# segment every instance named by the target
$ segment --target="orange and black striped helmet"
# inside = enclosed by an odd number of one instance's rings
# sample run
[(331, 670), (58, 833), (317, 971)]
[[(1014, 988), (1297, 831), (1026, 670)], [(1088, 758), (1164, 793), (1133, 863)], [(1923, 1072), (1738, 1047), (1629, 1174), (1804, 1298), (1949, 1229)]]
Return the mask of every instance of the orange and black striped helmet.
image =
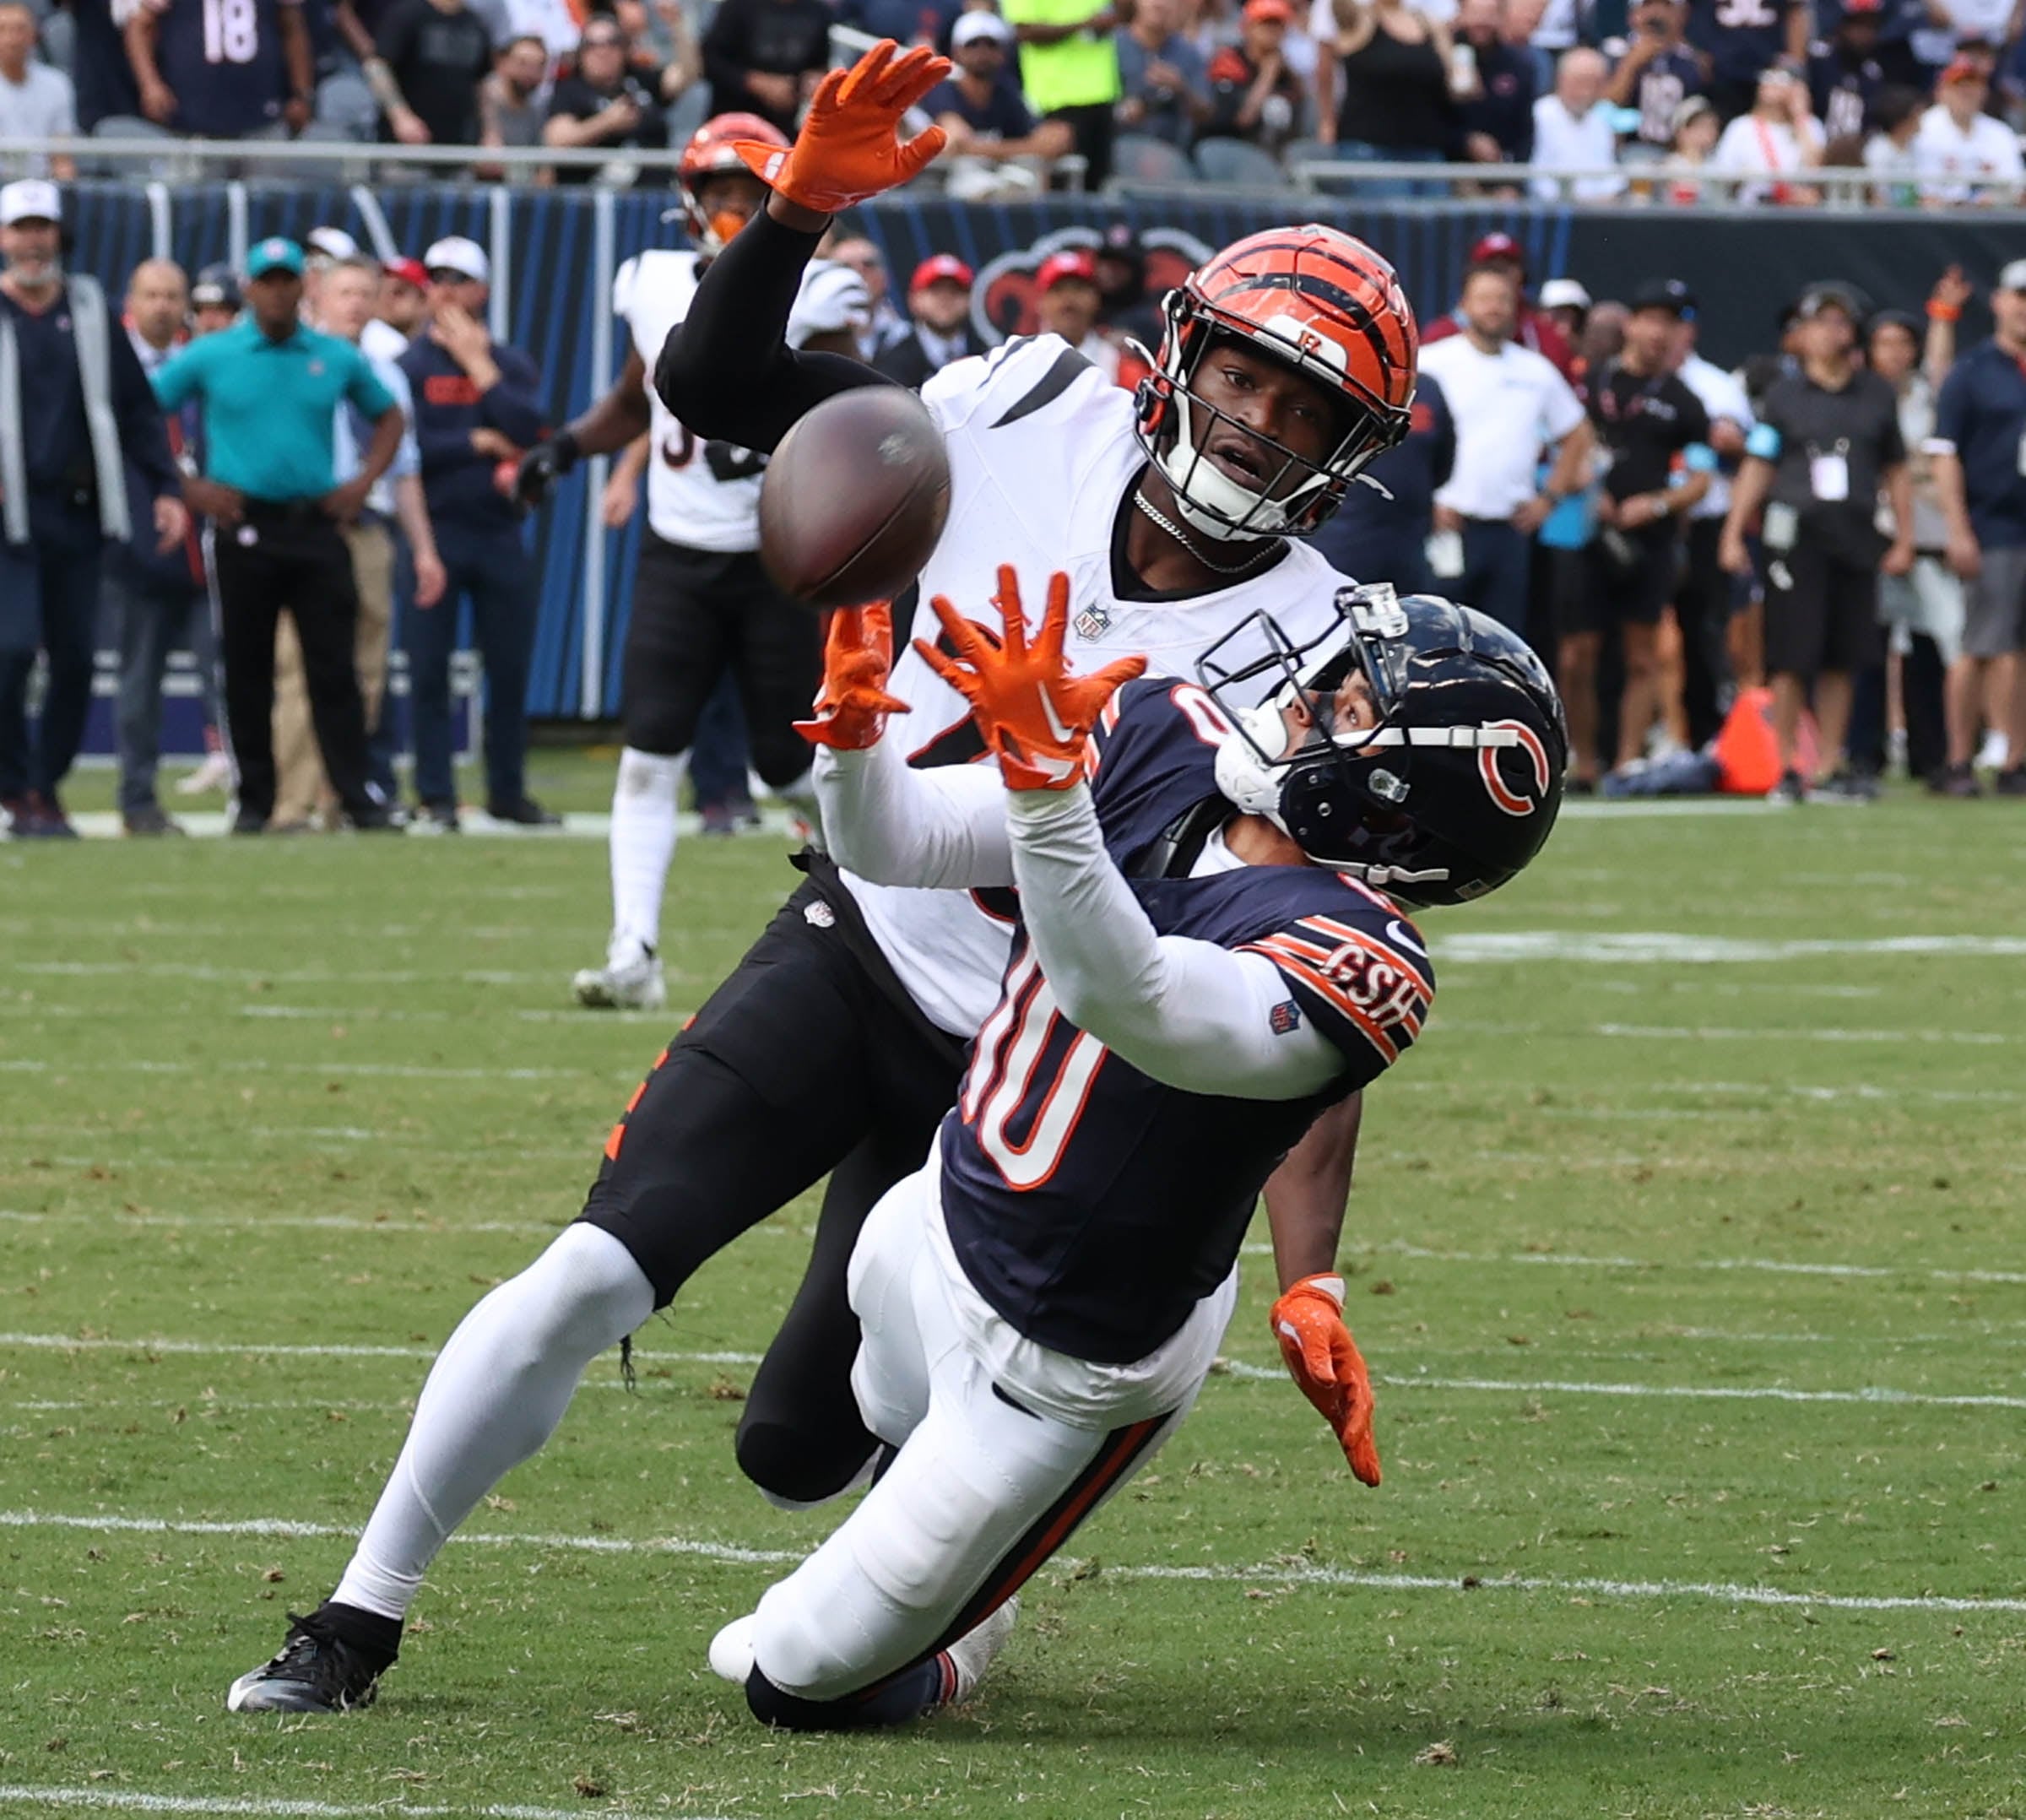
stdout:
[(696, 188), (708, 178), (723, 174), (750, 175), (748, 167), (734, 149), (734, 142), (758, 140), (785, 149), (790, 142), (768, 121), (751, 112), (734, 111), (715, 116), (700, 125), (685, 145), (677, 167), (675, 184), (680, 206), (679, 214), (693, 241), (702, 252), (717, 253), (745, 223), (746, 218), (730, 210), (707, 216), (697, 199)]
[[(1198, 268), (1165, 302), (1167, 329), (1156, 371), (1141, 385), (1137, 399), (1141, 440), (1177, 492), (1178, 506), (1196, 528), (1217, 538), (1311, 532), (1332, 512), (1358, 472), (1376, 455), (1400, 442), (1408, 432), (1419, 353), (1417, 325), (1393, 267), (1371, 247), (1339, 230), (1309, 225), (1265, 230), (1237, 242)], [(1284, 467), (1273, 486), (1256, 493), (1200, 457), (1192, 414), (1206, 408), (1189, 384), (1207, 348), (1224, 336), (1301, 371), (1344, 400), (1346, 421), (1334, 452), (1319, 465), (1287, 452), (1300, 475)]]

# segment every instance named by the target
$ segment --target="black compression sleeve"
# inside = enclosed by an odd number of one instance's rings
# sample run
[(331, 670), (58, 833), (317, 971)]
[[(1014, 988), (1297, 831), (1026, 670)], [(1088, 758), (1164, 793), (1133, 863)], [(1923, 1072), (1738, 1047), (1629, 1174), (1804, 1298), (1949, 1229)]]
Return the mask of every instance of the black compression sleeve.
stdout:
[(678, 420), (697, 436), (770, 453), (795, 420), (827, 397), (859, 387), (892, 383), (870, 367), (843, 355), (792, 351), (786, 344), (785, 331), (803, 274), (820, 236), (791, 230), (762, 210), (740, 230), (705, 272), (685, 321), (671, 332), (656, 362), (655, 390)]

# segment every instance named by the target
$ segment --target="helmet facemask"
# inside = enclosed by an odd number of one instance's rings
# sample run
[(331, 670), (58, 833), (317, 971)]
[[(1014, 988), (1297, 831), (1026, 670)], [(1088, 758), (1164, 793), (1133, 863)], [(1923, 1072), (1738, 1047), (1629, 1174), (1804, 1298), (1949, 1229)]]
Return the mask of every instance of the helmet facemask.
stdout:
[[(1330, 370), (1321, 355), (1303, 352), (1302, 332), (1291, 318), (1286, 337), (1224, 320), (1180, 288), (1163, 301), (1167, 324), (1160, 357), (1140, 386), (1137, 421), (1141, 444), (1173, 490), (1178, 513), (1193, 530), (1219, 542), (1310, 534), (1331, 515), (1359, 473), (1378, 455), (1403, 440), (1411, 425), (1407, 409), (1392, 409), (1352, 380)], [(1315, 382), (1335, 402), (1343, 426), (1330, 452), (1318, 462), (1258, 433), (1203, 398), (1195, 385), (1203, 364), (1222, 344), (1263, 355)], [(1266, 457), (1267, 471), (1255, 490), (1219, 468), (1205, 452), (1220, 424), (1228, 425)], [(1311, 333), (1307, 342), (1327, 347)]]

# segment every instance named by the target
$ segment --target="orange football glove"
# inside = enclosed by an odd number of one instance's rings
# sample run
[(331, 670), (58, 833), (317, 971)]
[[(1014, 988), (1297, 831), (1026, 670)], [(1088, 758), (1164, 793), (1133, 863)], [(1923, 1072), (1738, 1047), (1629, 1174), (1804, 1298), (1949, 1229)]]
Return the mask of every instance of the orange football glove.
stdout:
[(1314, 1275), (1302, 1279), (1284, 1292), (1274, 1304), (1269, 1319), (1287, 1368), (1297, 1385), (1335, 1433), (1355, 1476), (1368, 1487), (1381, 1483), (1380, 1464), (1373, 1431), (1374, 1398), (1366, 1364), (1342, 1318), (1344, 1279), (1335, 1275)]
[(862, 607), (836, 609), (831, 615), (825, 643), (823, 680), (810, 719), (792, 723), (810, 744), (848, 750), (868, 750), (882, 737), (888, 714), (910, 712), (909, 706), (886, 690), (891, 664), (891, 604), (876, 601)]
[(940, 677), (966, 697), (989, 749), (998, 757), (1005, 785), (1013, 790), (1070, 788), (1083, 777), (1087, 735), (1115, 690), (1145, 672), (1146, 659), (1140, 655), (1117, 660), (1087, 677), (1075, 677), (1068, 671), (1063, 649), (1067, 627), (1070, 585), (1066, 573), (1052, 574), (1037, 641), (1030, 648), (1016, 570), (1002, 565), (998, 571), (999, 592), (994, 599), (1004, 626), (1003, 642), (984, 628), (962, 618), (947, 598), (936, 596), (930, 604), (958, 654), (953, 658), (919, 639), (914, 647)]
[(849, 70), (832, 70), (816, 89), (793, 145), (788, 149), (753, 140), (734, 141), (733, 148), (752, 171), (784, 198), (818, 213), (832, 214), (912, 181), (939, 154), (946, 140), (943, 128), (934, 125), (902, 145), (896, 136), (904, 114), (951, 73), (952, 64), (924, 46), (899, 53), (893, 40), (883, 40), (864, 53)]

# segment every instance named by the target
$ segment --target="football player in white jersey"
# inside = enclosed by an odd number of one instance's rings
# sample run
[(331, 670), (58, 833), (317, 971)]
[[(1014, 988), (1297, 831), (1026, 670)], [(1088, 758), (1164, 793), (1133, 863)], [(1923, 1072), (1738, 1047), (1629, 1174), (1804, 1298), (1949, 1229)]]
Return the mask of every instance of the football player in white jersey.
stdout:
[[(648, 508), (623, 658), (621, 701), (625, 739), (615, 788), (609, 841), (613, 918), (604, 965), (580, 971), (572, 983), (577, 1001), (588, 1007), (659, 1009), (665, 1002), (658, 927), (667, 875), (677, 842), (677, 803), (701, 712), (726, 668), (734, 673), (745, 712), (752, 766), (769, 786), (794, 796), (806, 791), (807, 750), (791, 727), (807, 703), (820, 666), (815, 619), (772, 587), (758, 562), (757, 510), (766, 456), (734, 442), (698, 438), (654, 394), (647, 374), (667, 336), (685, 315), (702, 272), (758, 209), (767, 192), (732, 148), (735, 140), (787, 144), (759, 116), (734, 112), (705, 122), (686, 145), (676, 176), (682, 216), (696, 251), (648, 250), (626, 262), (615, 276), (612, 311), (630, 333), (626, 365), (614, 387), (586, 413), (523, 459), (522, 495), (534, 499), (583, 456), (615, 452), (649, 431)], [(815, 261), (803, 277), (786, 332), (791, 345), (850, 354), (872, 306), (864, 280), (847, 266)]]
[[(845, 1293), (845, 1268), (869, 1210), (891, 1184), (918, 1169), (956, 1091), (967, 1049), (995, 999), (1014, 927), (1005, 897), (878, 886), (807, 854), (809, 878), (658, 1063), (611, 1135), (582, 1217), (528, 1269), (481, 1300), (448, 1341), (424, 1389), (405, 1447), (333, 1597), (294, 1626), (279, 1655), (234, 1685), (234, 1709), (333, 1710), (363, 1703), (397, 1652), (405, 1611), (436, 1550), (504, 1474), (546, 1442), (591, 1360), (667, 1304), (707, 1258), (828, 1176), (809, 1272), (741, 1411), (738, 1461), (770, 1499), (799, 1505), (832, 1497), (870, 1466), (875, 1449), (849, 1384), (859, 1332)], [(1235, 635), (1234, 661), (1268, 615), (1299, 643), (1315, 637), (1346, 580), (1297, 539), (1328, 516), (1368, 461), (1406, 433), (1418, 338), (1392, 268), (1362, 243), (1328, 228), (1305, 225), (1256, 234), (1217, 256), (1169, 297), (1157, 370), (1135, 398), (1108, 384), (1059, 339), (1028, 338), (945, 370), (923, 394), (946, 433), (954, 482), (947, 528), (919, 592), (983, 599), (1003, 563), (1073, 578), (1072, 653), (1081, 667), (1141, 653), (1153, 674), (1189, 675), (1207, 648)], [(824, 82), (791, 151), (754, 136), (739, 148), (773, 193), (713, 263), (653, 366), (662, 403), (697, 436), (766, 451), (823, 397), (881, 377), (848, 359), (789, 349), (784, 334), (804, 270), (832, 214), (913, 177), (941, 147), (938, 128), (898, 144), (900, 118), (950, 67), (925, 50), (901, 54), (888, 42)], [(1355, 1093), (1320, 1115), (1265, 1188), (1282, 1287), (1335, 1269), (1334, 1242), (1348, 1189), (1360, 1102)], [(916, 765), (966, 762), (984, 750), (964, 700), (911, 653), (893, 674), (913, 712), (897, 734)], [(902, 627), (934, 637), (936, 623), (910, 600), (895, 606)]]

